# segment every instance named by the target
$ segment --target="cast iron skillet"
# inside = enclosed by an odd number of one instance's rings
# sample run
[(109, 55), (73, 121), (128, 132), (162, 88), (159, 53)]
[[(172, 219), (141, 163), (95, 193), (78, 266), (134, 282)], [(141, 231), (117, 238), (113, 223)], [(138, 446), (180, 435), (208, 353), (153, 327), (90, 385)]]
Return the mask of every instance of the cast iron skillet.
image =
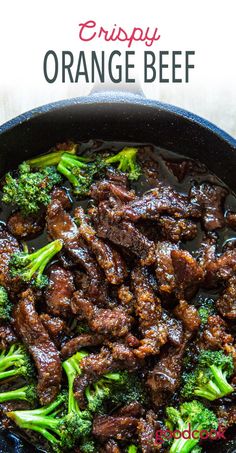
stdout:
[[(63, 142), (69, 139), (81, 141), (92, 138), (106, 140), (150, 143), (201, 161), (233, 190), (236, 191), (236, 140), (211, 123), (191, 113), (173, 106), (150, 100), (139, 95), (124, 93), (105, 92), (94, 94), (90, 96), (60, 101), (37, 108), (19, 116), (0, 127), (0, 176), (29, 157), (46, 151), (58, 142)], [(1, 433), (0, 438), (0, 451), (10, 453), (29, 453), (36, 450), (25, 444), (14, 435)], [(227, 447), (225, 443), (221, 446), (217, 443), (218, 452), (231, 453), (236, 452), (236, 440), (233, 440)]]

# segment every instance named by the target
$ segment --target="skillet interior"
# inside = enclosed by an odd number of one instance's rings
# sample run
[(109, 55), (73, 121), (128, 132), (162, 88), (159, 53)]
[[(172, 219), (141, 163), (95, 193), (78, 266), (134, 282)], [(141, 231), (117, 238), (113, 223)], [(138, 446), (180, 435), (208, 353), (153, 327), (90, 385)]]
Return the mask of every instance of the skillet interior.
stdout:
[[(62, 142), (70, 138), (76, 141), (86, 141), (92, 138), (98, 138), (103, 140), (151, 143), (161, 147), (201, 161), (234, 191), (236, 190), (236, 141), (209, 123), (183, 111), (135, 96), (114, 96), (108, 95), (96, 96), (63, 102), (37, 109), (10, 122), (6, 126), (0, 127), (0, 176), (10, 169), (14, 168), (22, 161), (29, 157), (46, 151), (57, 142)], [(31, 452), (28, 446), (15, 443), (10, 442), (3, 435), (0, 439), (0, 450), (12, 453)], [(226, 444), (217, 447), (219, 451), (226, 452)], [(236, 451), (235, 443), (231, 448), (227, 451), (231, 452)]]

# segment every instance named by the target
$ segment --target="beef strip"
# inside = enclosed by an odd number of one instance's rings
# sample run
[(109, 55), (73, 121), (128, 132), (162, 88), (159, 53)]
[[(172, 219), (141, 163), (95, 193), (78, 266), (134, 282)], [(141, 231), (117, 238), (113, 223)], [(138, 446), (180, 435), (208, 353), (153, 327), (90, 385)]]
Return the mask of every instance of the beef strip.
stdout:
[(93, 428), (92, 432), (94, 436), (99, 438), (103, 440), (107, 438), (114, 438), (120, 440), (126, 440), (132, 438), (133, 435), (137, 428), (138, 421), (136, 418), (132, 417), (123, 416), (119, 417), (108, 416), (95, 416), (93, 422)]
[(159, 427), (159, 426), (156, 414), (151, 410), (149, 410), (146, 414), (145, 418), (140, 418), (137, 428), (139, 443), (143, 453), (153, 453), (159, 451), (161, 448), (161, 443), (159, 446), (156, 440), (156, 433)]
[(236, 229), (236, 213), (234, 212), (228, 211), (226, 216), (226, 220), (227, 226), (228, 226), (234, 230)]
[(145, 412), (144, 409), (141, 404), (137, 401), (134, 401), (118, 409), (115, 413), (116, 417), (117, 415), (122, 416), (126, 416), (138, 418)]
[(15, 237), (24, 239), (34, 237), (42, 232), (44, 228), (44, 223), (45, 223), (44, 219), (42, 215), (38, 216), (28, 216), (26, 217), (22, 215), (20, 211), (18, 211), (10, 215), (8, 219), (7, 224), (8, 229)]
[(83, 294), (80, 290), (74, 293), (71, 306), (73, 313), (79, 315), (80, 319), (86, 319), (91, 330), (97, 333), (107, 335), (111, 335), (115, 337), (119, 337), (123, 336), (127, 334), (131, 326), (131, 320), (129, 316), (122, 308), (106, 309), (102, 309), (95, 306), (88, 300), (84, 298)]
[(50, 267), (48, 273), (49, 283), (45, 292), (45, 298), (48, 310), (52, 314), (58, 316), (66, 317), (71, 314), (70, 302), (75, 288), (74, 284), (73, 273), (69, 270), (67, 270), (60, 266), (56, 264)]
[(160, 351), (160, 347), (167, 342), (167, 330), (161, 319), (162, 312), (160, 299), (155, 295), (149, 281), (148, 270), (139, 266), (132, 271), (132, 281), (135, 298), (135, 311), (139, 321), (139, 327), (142, 334), (143, 338), (140, 342), (140, 346), (135, 352), (139, 358), (143, 358), (149, 355), (157, 355)]
[(236, 405), (234, 404), (231, 406), (219, 406), (221, 407), (217, 408), (217, 412), (216, 412), (219, 423), (219, 425), (223, 426), (226, 428), (228, 428), (236, 424)]
[(192, 256), (190, 253), (184, 250), (171, 250), (171, 257), (174, 271), (175, 279), (176, 286), (175, 293), (178, 298), (186, 298), (190, 300), (197, 291), (201, 282), (202, 282), (204, 275), (202, 268)]
[(9, 270), (9, 262), (12, 254), (20, 251), (19, 245), (17, 240), (12, 235), (8, 233), (7, 229), (2, 225), (0, 225), (0, 284), (6, 288), (11, 291), (17, 290), (19, 287), (17, 278), (11, 278)]
[(176, 346), (180, 346), (182, 344), (183, 338), (183, 323), (179, 320), (170, 315), (170, 313), (165, 310), (165, 311), (162, 312), (162, 319), (167, 329), (167, 333), (168, 339), (172, 345)]
[(174, 312), (177, 318), (178, 318), (182, 321), (183, 325), (187, 331), (192, 332), (193, 332), (199, 329), (201, 322), (198, 312), (195, 306), (191, 305), (190, 305), (184, 300), (180, 300), (179, 304), (175, 307)]
[(35, 299), (32, 290), (30, 288), (21, 294), (20, 299), (14, 310), (13, 316), (16, 329), (19, 335), (27, 347), (34, 360), (38, 373), (38, 381), (37, 390), (39, 399), (41, 404), (45, 405), (53, 401), (60, 389), (61, 379), (61, 367), (59, 354), (53, 342), (52, 342), (35, 309)]
[(81, 349), (81, 348), (95, 346), (101, 345), (104, 341), (104, 336), (102, 335), (91, 333), (93, 334), (85, 333), (78, 336), (67, 341), (63, 346), (61, 350), (61, 356), (65, 359), (71, 356)]
[(54, 199), (48, 206), (47, 215), (47, 226), (49, 235), (54, 239), (61, 239), (67, 252), (74, 263), (82, 267), (85, 271), (88, 277), (88, 285), (87, 289), (89, 297), (93, 298), (103, 304), (104, 304), (107, 299), (106, 285), (101, 271), (97, 263), (88, 248), (83, 239), (80, 237), (78, 229), (72, 218), (63, 208), (60, 202)]
[(178, 388), (181, 382), (182, 363), (183, 355), (184, 355), (188, 339), (188, 336), (185, 336), (182, 345), (178, 348), (171, 346), (163, 351), (162, 352), (159, 360), (152, 371), (150, 371), (148, 377), (147, 381), (147, 385), (150, 389), (153, 403), (158, 407), (166, 404), (167, 401), (171, 396)]
[(180, 241), (186, 241), (194, 239), (197, 235), (198, 232), (197, 225), (192, 221), (188, 219), (176, 219), (172, 217), (166, 216), (161, 216), (158, 222), (162, 239), (176, 243)]
[(208, 259), (205, 263), (205, 268), (204, 266), (205, 274), (205, 280), (207, 284), (212, 286), (216, 284), (217, 282), (221, 281), (225, 281), (233, 276), (236, 270), (236, 249), (228, 249), (223, 254), (212, 260)]
[(218, 310), (222, 316), (231, 319), (235, 319), (236, 317), (236, 277), (234, 274), (227, 282), (226, 287), (223, 292), (221, 296), (217, 299), (216, 306)]
[(89, 223), (86, 217), (82, 207), (77, 207), (74, 214), (75, 218), (79, 220), (80, 224), (79, 228), (79, 232), (81, 236), (87, 243), (96, 257), (97, 260), (100, 266), (103, 270), (109, 283), (114, 284), (121, 284), (127, 275), (127, 270), (125, 262), (121, 255), (118, 251), (111, 247), (111, 245), (105, 242), (101, 239), (96, 236), (96, 232)]
[(203, 332), (202, 332), (199, 343), (199, 348), (206, 349), (216, 350), (221, 349), (228, 354), (232, 354), (236, 364), (236, 353), (235, 349), (233, 345), (234, 339), (232, 335), (227, 331), (227, 325), (225, 321), (218, 315), (208, 316), (208, 320)]
[(109, 202), (103, 201), (98, 206), (96, 222), (96, 229), (99, 237), (109, 240), (116, 245), (121, 246), (129, 250), (140, 258), (141, 264), (145, 265), (149, 265), (153, 263), (155, 258), (154, 251), (154, 243), (146, 238), (132, 223), (120, 219), (116, 211), (111, 208)]
[(108, 200), (112, 196), (121, 201), (125, 203), (135, 199), (136, 196), (134, 192), (127, 189), (127, 184), (122, 181), (111, 181), (103, 180), (99, 181), (91, 186), (90, 193), (91, 198), (98, 201)]
[(58, 317), (51, 316), (47, 313), (43, 313), (40, 315), (40, 319), (44, 326), (50, 337), (57, 347), (60, 347), (61, 342), (66, 333), (68, 333), (68, 328), (65, 322), (65, 321)]
[(207, 183), (203, 183), (200, 185), (194, 185), (191, 189), (190, 193), (190, 197), (191, 201), (202, 208), (203, 214), (202, 221), (203, 219), (203, 226), (206, 231), (210, 231), (218, 229), (223, 227), (225, 222), (224, 217), (223, 206), (225, 198), (229, 191), (220, 186), (214, 185)]
[(72, 202), (71, 198), (70, 198), (67, 190), (60, 187), (55, 187), (52, 192), (51, 199), (59, 201), (63, 208), (63, 209), (68, 210), (72, 207)]
[(173, 244), (170, 242), (163, 241), (156, 244), (156, 264), (155, 269), (159, 292), (163, 295), (167, 294), (171, 294), (175, 289), (176, 285), (173, 265), (171, 256), (171, 252), (177, 249), (177, 245)]
[(17, 341), (17, 338), (11, 326), (9, 325), (4, 324), (0, 325), (0, 348), (1, 350), (5, 349), (9, 346)]
[(141, 219), (158, 220), (162, 214), (166, 214), (176, 218), (199, 218), (201, 215), (201, 210), (199, 206), (191, 203), (188, 196), (180, 194), (171, 187), (162, 185), (159, 182), (158, 186), (148, 192), (138, 199), (137, 199), (122, 207), (122, 213), (123, 217), (134, 222), (135, 222)]

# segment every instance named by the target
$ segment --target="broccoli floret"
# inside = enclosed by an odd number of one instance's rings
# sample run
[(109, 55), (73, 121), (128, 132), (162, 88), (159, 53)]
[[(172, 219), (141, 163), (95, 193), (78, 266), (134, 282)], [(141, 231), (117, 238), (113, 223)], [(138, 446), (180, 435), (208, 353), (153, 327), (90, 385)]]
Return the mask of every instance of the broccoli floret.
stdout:
[(22, 376), (26, 378), (31, 378), (34, 374), (34, 369), (31, 362), (30, 358), (24, 346), (20, 344), (14, 343), (16, 344), (11, 345), (8, 350), (2, 350), (0, 354), (0, 380), (6, 379), (11, 377)]
[(207, 350), (200, 353), (195, 371), (191, 373), (184, 375), (185, 384), (181, 392), (182, 396), (186, 398), (192, 398), (194, 395), (205, 398), (212, 401), (222, 397), (233, 392), (234, 388), (228, 383), (227, 379), (232, 375), (234, 368), (232, 356), (227, 356), (221, 351), (209, 351)]
[(119, 405), (123, 405), (128, 404), (132, 402), (137, 401), (144, 405), (147, 400), (147, 393), (144, 384), (136, 373), (130, 373), (126, 371), (120, 373), (120, 380), (116, 384), (112, 386), (112, 390), (109, 396), (109, 398), (114, 404)]
[(27, 401), (32, 404), (34, 404), (37, 400), (37, 394), (36, 389), (34, 384), (30, 384), (14, 390), (3, 392), (0, 393), (0, 403), (1, 403), (12, 400), (22, 400)]
[(6, 290), (3, 286), (0, 286), (0, 319), (7, 320), (11, 319), (10, 318), (12, 308), (12, 304), (9, 299), (8, 294)]
[(29, 165), (24, 162), (19, 167), (18, 177), (14, 178), (11, 173), (7, 173), (5, 179), (5, 183), (3, 187), (3, 195), (2, 202), (13, 204), (17, 206), (25, 216), (37, 213), (42, 206), (47, 206), (51, 198), (50, 193), (55, 185), (61, 182), (61, 177), (54, 167), (47, 167), (39, 171), (32, 171)]
[[(208, 409), (199, 402), (195, 400), (183, 403), (178, 409), (171, 407), (167, 407), (166, 411), (168, 419), (166, 421), (166, 426), (173, 431), (177, 429), (182, 432), (190, 427), (191, 431), (198, 430), (198, 432), (204, 429), (205, 430), (217, 429), (218, 425), (217, 419), (215, 415), (212, 411)], [(174, 440), (169, 451), (172, 453), (187, 453), (193, 450), (194, 447), (198, 444), (200, 439), (196, 432), (195, 434), (197, 438), (184, 439), (183, 437)]]
[[(67, 360), (63, 362), (62, 366), (66, 374), (68, 382), (68, 394), (60, 394), (53, 403), (45, 407), (28, 411), (14, 411), (7, 414), (20, 428), (33, 430), (38, 432), (48, 440), (53, 448), (58, 452), (67, 449), (73, 448), (78, 440), (82, 442), (88, 438), (91, 432), (92, 425), (91, 416), (88, 411), (82, 411), (79, 407), (73, 392), (74, 381), (77, 375), (81, 374), (80, 361), (88, 354), (80, 351)], [(64, 410), (67, 405), (67, 411)]]
[(97, 412), (101, 408), (103, 404), (105, 399), (109, 397), (111, 393), (113, 388), (123, 384), (123, 377), (122, 373), (108, 373), (96, 382), (86, 388), (85, 393), (88, 403), (88, 409), (92, 412)]
[(27, 162), (26, 163), (31, 167), (29, 168), (34, 168), (41, 169), (50, 166), (57, 166), (61, 158), (64, 153), (72, 154), (76, 154), (76, 145), (75, 145), (69, 150), (60, 150), (49, 153), (43, 154), (31, 159), (27, 160)]
[(90, 438), (92, 437), (87, 437), (82, 440), (79, 447), (81, 452), (84, 453), (96, 453), (97, 451), (97, 449), (94, 440)]
[(137, 453), (138, 450), (136, 446), (134, 444), (129, 446), (128, 445), (127, 452), (128, 453)]
[(198, 310), (199, 315), (201, 320), (201, 324), (204, 325), (207, 323), (208, 319), (208, 317), (214, 314), (215, 312), (215, 307), (214, 309), (215, 303), (214, 301), (215, 300), (206, 298), (202, 303), (199, 309)]
[(88, 158), (80, 156), (64, 153), (61, 157), (60, 161), (57, 167), (57, 169), (61, 174), (67, 178), (72, 185), (74, 189), (75, 194), (82, 196), (87, 194), (93, 181), (95, 174), (99, 171), (99, 166), (97, 161), (92, 161)]
[(21, 252), (14, 253), (11, 257), (9, 265), (12, 277), (16, 277), (20, 278), (24, 282), (31, 283), (40, 288), (44, 287), (48, 283), (48, 279), (43, 273), (46, 266), (49, 262), (61, 249), (63, 244), (61, 240), (56, 240), (52, 242), (32, 253), (29, 253), (28, 250)]
[(129, 173), (128, 174), (128, 178), (131, 180), (136, 180), (140, 177), (141, 173), (141, 168), (139, 164), (137, 162), (137, 156), (138, 150), (137, 148), (129, 147), (125, 147), (124, 149), (117, 154), (106, 158), (105, 161), (107, 165), (114, 164), (118, 163), (118, 170)]

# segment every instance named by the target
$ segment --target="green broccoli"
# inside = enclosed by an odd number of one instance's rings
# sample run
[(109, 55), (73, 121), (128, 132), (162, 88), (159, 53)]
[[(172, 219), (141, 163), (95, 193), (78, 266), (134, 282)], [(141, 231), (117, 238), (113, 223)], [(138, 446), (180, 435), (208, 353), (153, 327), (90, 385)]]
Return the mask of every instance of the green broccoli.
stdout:
[(137, 453), (138, 449), (137, 448), (133, 443), (132, 445), (128, 446), (127, 451), (127, 453)]
[(18, 376), (22, 376), (26, 378), (30, 378), (31, 379), (34, 374), (34, 369), (29, 356), (24, 346), (15, 342), (10, 348), (6, 350), (2, 350), (0, 353), (0, 380), (11, 378)]
[(85, 437), (80, 443), (80, 444), (79, 448), (82, 453), (96, 453), (97, 451), (97, 449), (94, 440), (90, 437)]
[(12, 307), (13, 306), (9, 299), (8, 294), (6, 290), (3, 286), (0, 286), (0, 319), (7, 320), (11, 319), (10, 318)]
[(222, 397), (233, 392), (234, 388), (228, 383), (227, 379), (232, 375), (234, 368), (232, 356), (227, 356), (221, 351), (211, 351), (207, 350), (200, 353), (195, 371), (188, 374), (184, 375), (184, 380), (185, 384), (181, 392), (182, 396), (186, 398), (192, 398), (194, 395), (205, 398), (212, 401)]
[[(218, 425), (217, 419), (215, 415), (212, 411), (208, 409), (199, 402), (195, 400), (183, 403), (178, 409), (171, 407), (167, 407), (166, 411), (168, 419), (166, 420), (166, 424), (167, 428), (173, 431), (177, 429), (181, 432), (190, 428), (193, 433), (194, 430), (198, 430), (198, 435), (201, 430), (206, 430), (217, 429)], [(193, 438), (187, 439), (181, 436), (180, 438), (174, 440), (170, 448), (169, 453), (187, 453), (193, 451), (194, 447), (199, 443), (199, 434), (197, 437), (195, 431), (195, 436), (198, 438)]]
[(110, 156), (105, 159), (105, 162), (107, 165), (114, 164), (118, 163), (118, 170), (129, 173), (128, 174), (128, 178), (131, 180), (136, 180), (140, 177), (141, 173), (141, 168), (140, 166), (137, 162), (137, 157), (138, 149), (136, 148), (130, 147), (126, 147), (121, 151), (115, 155)]
[(203, 300), (199, 309), (198, 310), (199, 315), (201, 320), (201, 324), (204, 325), (207, 323), (208, 319), (208, 317), (214, 314), (215, 312), (215, 303), (213, 299), (209, 299), (207, 298)]
[(119, 384), (123, 384), (123, 373), (108, 373), (96, 382), (86, 388), (85, 393), (88, 403), (88, 409), (92, 412), (97, 412), (101, 408), (103, 404), (105, 399), (107, 399), (110, 395), (115, 385), (115, 389)]
[(92, 161), (88, 158), (80, 156), (64, 153), (61, 158), (59, 163), (57, 169), (61, 174), (67, 178), (72, 185), (74, 189), (75, 194), (82, 196), (87, 194), (93, 181), (95, 175), (99, 170), (99, 166), (98, 161)]
[(125, 405), (130, 403), (136, 401), (140, 402), (141, 404), (145, 404), (147, 400), (147, 393), (144, 384), (140, 378), (136, 373), (130, 373), (126, 371), (122, 371), (124, 372), (119, 373), (120, 377), (119, 381), (112, 386), (112, 390), (109, 396), (109, 400), (116, 405)]
[(37, 396), (36, 389), (34, 384), (29, 384), (31, 385), (26, 385), (20, 388), (14, 390), (3, 392), (0, 393), (0, 403), (13, 400), (22, 400), (27, 401), (32, 404), (34, 404), (37, 400)]
[(46, 266), (49, 262), (62, 248), (63, 244), (61, 240), (56, 240), (47, 244), (47, 245), (32, 253), (29, 253), (28, 250), (21, 252), (14, 253), (11, 257), (9, 265), (10, 269), (11, 276), (20, 278), (24, 282), (31, 283), (40, 288), (44, 287), (48, 283), (48, 279), (43, 273)]
[(26, 163), (32, 168), (40, 169), (51, 166), (57, 166), (61, 158), (64, 153), (72, 154), (76, 154), (76, 145), (74, 145), (72, 149), (66, 150), (60, 150), (54, 151), (50, 153), (42, 154), (34, 158), (27, 160)]
[(54, 167), (47, 167), (39, 171), (32, 171), (29, 165), (24, 162), (19, 167), (18, 177), (14, 178), (11, 173), (7, 173), (5, 179), (5, 183), (3, 186), (3, 196), (2, 200), (4, 203), (16, 205), (25, 216), (35, 214), (39, 211), (42, 206), (47, 206), (51, 198), (50, 193), (55, 185), (61, 183), (61, 176), (59, 175)]
[[(73, 392), (74, 381), (77, 375), (81, 373), (80, 362), (88, 353), (81, 351), (64, 361), (62, 365), (67, 377), (68, 383), (68, 394), (61, 393), (51, 405), (37, 409), (25, 411), (12, 411), (7, 414), (20, 428), (33, 430), (39, 433), (49, 441), (53, 449), (59, 452), (68, 449), (73, 448), (77, 441), (91, 446), (91, 442), (87, 442), (90, 434), (92, 426), (91, 416), (89, 412), (80, 410)], [(92, 451), (87, 449), (86, 453)], [(67, 410), (64, 409), (67, 405)]]

